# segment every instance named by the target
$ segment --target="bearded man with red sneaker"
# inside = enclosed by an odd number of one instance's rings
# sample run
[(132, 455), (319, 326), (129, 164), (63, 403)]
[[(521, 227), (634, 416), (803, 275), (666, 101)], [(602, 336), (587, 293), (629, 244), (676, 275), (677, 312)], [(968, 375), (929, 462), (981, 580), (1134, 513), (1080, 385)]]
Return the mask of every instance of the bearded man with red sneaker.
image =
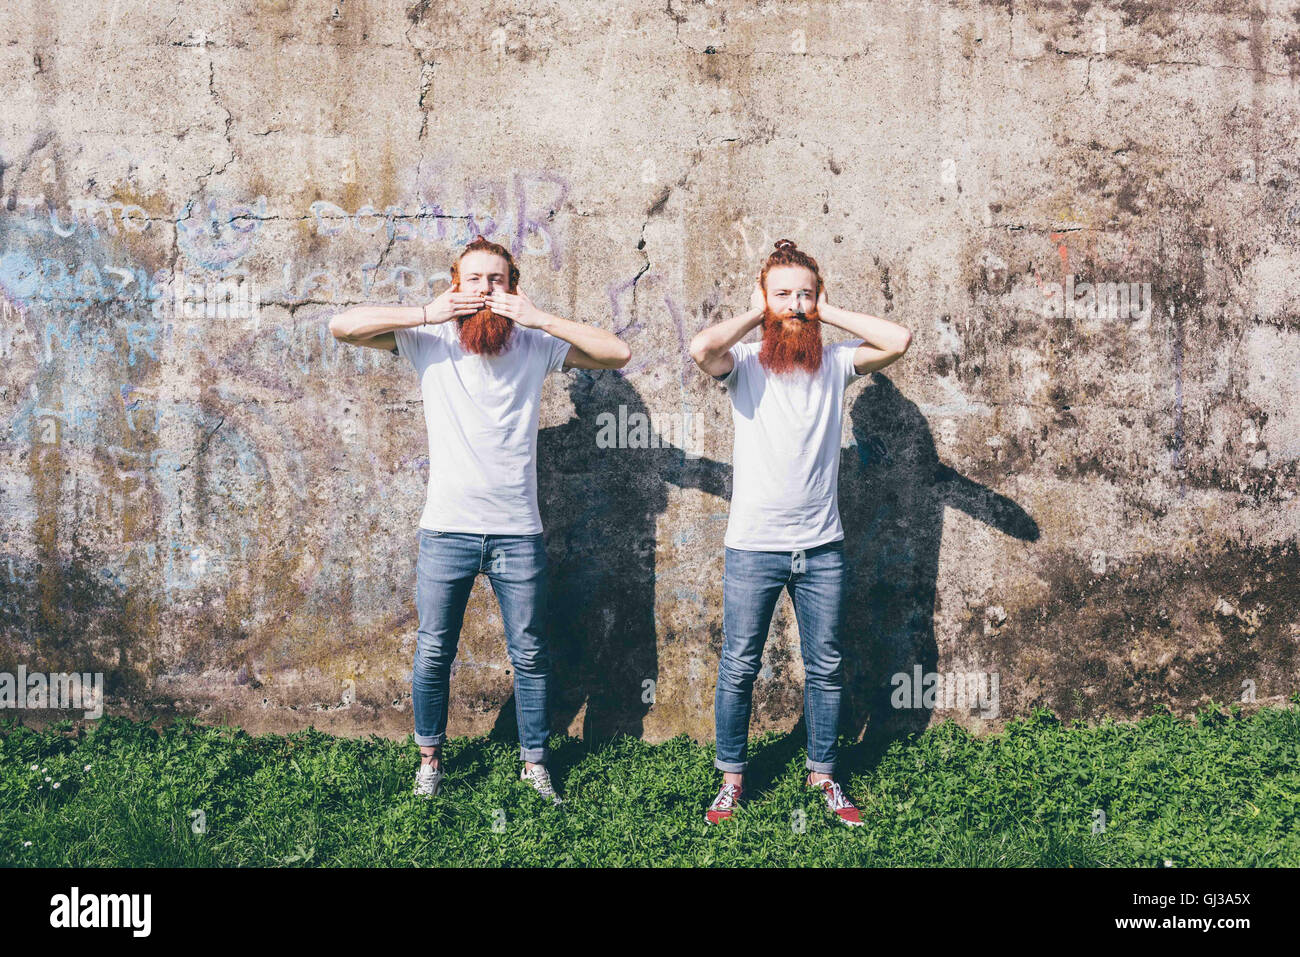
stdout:
[(508, 249), (479, 236), (465, 247), (451, 267), (451, 288), (424, 306), (356, 306), (333, 317), (329, 329), (342, 342), (392, 351), (409, 359), (417, 373), (422, 391), (430, 460), (426, 501), (419, 525), (416, 598), (419, 624), (412, 679), (415, 738), (423, 756), (413, 791), (422, 797), (437, 794), (443, 777), (440, 755), (446, 732), (450, 673), (471, 588), (478, 573), (486, 574), (498, 600), (514, 677), (515, 702), (520, 736), (521, 778), (554, 804), (560, 804), (545, 765), (548, 716), (547, 566), (536, 492), (536, 451), (541, 389), (546, 375), (564, 368), (620, 368), (630, 360), (630, 349), (612, 333), (545, 313), (518, 289), (519, 272)]
[[(742, 798), (752, 694), (775, 606), (783, 589), (789, 593), (798, 623), (805, 674), (805, 720), (808, 736), (806, 785), (820, 790), (835, 818), (850, 826), (861, 826), (860, 814), (834, 779), (842, 680), (841, 643), (843, 593), (846, 574), (837, 488), (844, 393), (849, 382), (898, 360), (907, 350), (912, 336), (904, 327), (886, 320), (829, 305), (816, 261), (787, 240), (778, 240), (763, 266), (747, 312), (703, 330), (693, 338), (689, 352), (702, 370), (722, 382), (731, 400), (734, 426), (733, 487), (725, 545), (723, 600), (724, 640), (715, 695), (716, 767), (723, 772), (723, 785), (705, 815), (711, 824), (731, 817)], [(822, 322), (847, 331), (854, 339), (832, 344), (822, 343)], [(761, 343), (743, 343), (739, 340), (761, 324)]]

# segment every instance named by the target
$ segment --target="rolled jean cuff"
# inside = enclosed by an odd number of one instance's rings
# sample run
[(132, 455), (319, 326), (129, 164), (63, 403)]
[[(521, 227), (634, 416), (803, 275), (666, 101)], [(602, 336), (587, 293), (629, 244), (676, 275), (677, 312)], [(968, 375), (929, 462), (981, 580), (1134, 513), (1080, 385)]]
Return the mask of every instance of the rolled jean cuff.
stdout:
[(425, 735), (415, 732), (414, 737), (416, 744), (421, 747), (438, 746), (444, 743), (445, 738), (445, 734)]
[(727, 773), (743, 773), (746, 769), (746, 762), (728, 762), (715, 758), (715, 768)]
[(525, 762), (535, 764), (546, 764), (546, 750), (544, 747), (540, 748), (527, 748), (520, 746), (520, 759)]
[(835, 770), (835, 764), (833, 761), (829, 762), (817, 762), (807, 758), (806, 763), (806, 768), (811, 772), (827, 774), (834, 774)]

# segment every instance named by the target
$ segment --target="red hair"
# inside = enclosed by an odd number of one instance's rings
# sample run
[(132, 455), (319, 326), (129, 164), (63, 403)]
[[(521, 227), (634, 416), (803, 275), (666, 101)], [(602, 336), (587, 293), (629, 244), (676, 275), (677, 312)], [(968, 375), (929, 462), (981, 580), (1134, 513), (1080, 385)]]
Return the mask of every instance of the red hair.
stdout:
[(453, 263), (450, 270), (453, 286), (458, 289), (460, 280), (459, 265), (464, 256), (472, 252), (480, 251), (496, 255), (505, 259), (508, 269), (508, 293), (515, 293), (520, 275), (520, 271), (516, 265), (510, 252), (502, 245), (491, 242), (480, 234), (465, 247)]
[(819, 300), (822, 287), (822, 281), (816, 260), (799, 249), (793, 241), (788, 239), (778, 239), (774, 245), (774, 250), (765, 261), (760, 272), (759, 280), (762, 290), (766, 293), (766, 280), (770, 269), (781, 266), (800, 266), (809, 270), (815, 276), (814, 303)]
[[(509, 318), (497, 315), (486, 306), (471, 316), (461, 317), (457, 320), (459, 337), (462, 346), (470, 353), (490, 356), (500, 354), (508, 346), (515, 325)], [(488, 241), (485, 237), (479, 235), (464, 248), (451, 267), (453, 288), (460, 289), (460, 261), (469, 253), (479, 251), (499, 256), (506, 260), (508, 271), (508, 293), (516, 293), (520, 272), (508, 250), (502, 245)]]
[(774, 375), (801, 369), (814, 374), (820, 369), (823, 355), (823, 346), (820, 321), (814, 312), (801, 322), (791, 319), (799, 325), (791, 330), (785, 318), (777, 316), (765, 307), (762, 325), (762, 338), (758, 359), (763, 368)]
[(815, 259), (798, 249), (792, 240), (778, 239), (761, 270), (759, 282), (766, 298), (766, 280), (770, 269), (785, 266), (796, 266), (808, 269), (814, 275), (815, 285), (813, 306), (796, 328), (790, 328), (785, 319), (773, 313), (765, 302), (762, 323), (762, 341), (758, 359), (764, 369), (771, 373), (781, 374), (801, 369), (814, 374), (821, 368), (822, 352), (821, 325), (816, 305), (822, 288), (820, 273)]

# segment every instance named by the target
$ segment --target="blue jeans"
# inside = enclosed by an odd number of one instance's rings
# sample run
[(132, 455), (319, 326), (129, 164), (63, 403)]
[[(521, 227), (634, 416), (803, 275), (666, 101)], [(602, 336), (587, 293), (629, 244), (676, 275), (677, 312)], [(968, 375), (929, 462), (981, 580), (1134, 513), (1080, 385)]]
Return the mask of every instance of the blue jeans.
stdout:
[(419, 624), (412, 678), (415, 742), (422, 746), (441, 745), (446, 737), (450, 672), (457, 650), (464, 613), (475, 578), (481, 572), (487, 575), (500, 606), (508, 654), (513, 665), (516, 714), (520, 736), (520, 758), (533, 764), (545, 764), (548, 729), (547, 695), (550, 664), (546, 635), (547, 565), (543, 535), (491, 535), (434, 531), (420, 527), (418, 535), (417, 583), (416, 596)]
[(725, 549), (724, 583), (724, 638), (715, 696), (716, 767), (725, 772), (744, 773), (754, 680), (757, 676), (774, 609), (783, 589), (788, 589), (798, 623), (805, 674), (804, 706), (808, 740), (806, 766), (810, 771), (834, 774), (837, 753), (836, 744), (843, 678), (840, 641), (845, 570), (843, 540), (792, 552)]

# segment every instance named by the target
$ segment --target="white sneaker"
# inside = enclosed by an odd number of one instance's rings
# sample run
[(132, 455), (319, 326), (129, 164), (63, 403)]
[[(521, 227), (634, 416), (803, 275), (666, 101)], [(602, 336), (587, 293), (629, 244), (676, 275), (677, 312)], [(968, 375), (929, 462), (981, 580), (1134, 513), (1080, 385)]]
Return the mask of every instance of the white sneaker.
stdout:
[(440, 765), (435, 769), (430, 765), (421, 763), (417, 776), (413, 793), (418, 796), (430, 797), (437, 794), (444, 775)]
[(546, 768), (542, 765), (536, 765), (531, 770), (525, 765), (521, 772), (521, 780), (528, 783), (541, 795), (557, 806), (563, 804), (562, 800), (555, 791)]

